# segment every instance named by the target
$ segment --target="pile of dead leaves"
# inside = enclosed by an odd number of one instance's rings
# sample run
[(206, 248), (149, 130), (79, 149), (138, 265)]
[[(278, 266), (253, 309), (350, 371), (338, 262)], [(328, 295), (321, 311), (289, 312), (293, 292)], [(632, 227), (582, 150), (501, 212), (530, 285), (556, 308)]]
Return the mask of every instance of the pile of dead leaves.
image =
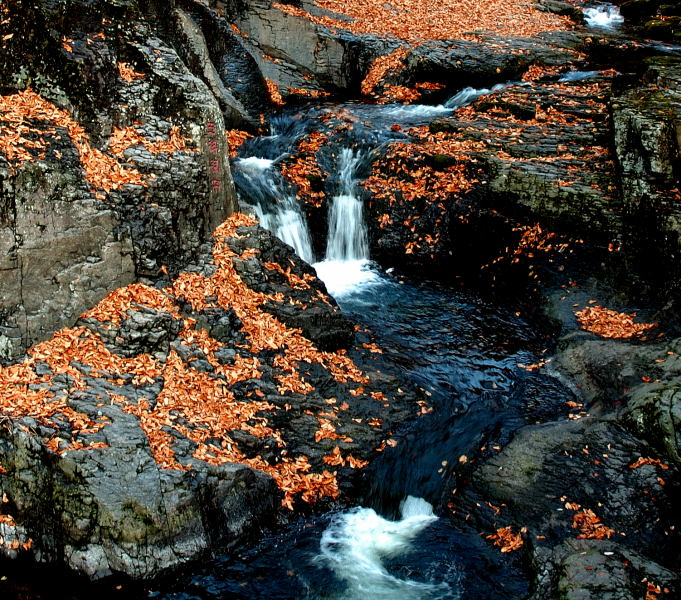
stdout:
[(316, 154), (320, 147), (328, 142), (328, 136), (318, 131), (314, 131), (299, 142), (295, 159), (291, 162), (282, 165), (281, 172), (285, 179), (296, 186), (297, 191), (296, 196), (300, 201), (319, 207), (323, 202), (325, 195), (323, 191), (314, 187), (314, 182), (320, 182), (329, 175), (322, 170), (316, 159)]
[(398, 75), (405, 67), (404, 61), (409, 51), (405, 48), (398, 48), (391, 53), (377, 58), (372, 64), (365, 78), (361, 84), (361, 91), (363, 95), (373, 98), (380, 104), (392, 102), (399, 102), (407, 104), (419, 101), (424, 91), (432, 91), (442, 89), (445, 85), (431, 82), (420, 82), (415, 84), (413, 88), (404, 86), (384, 83), (385, 77)]
[[(105, 197), (98, 190), (106, 192), (119, 189), (128, 184), (147, 186), (147, 179), (136, 170), (122, 166), (117, 159), (93, 147), (85, 130), (72, 119), (68, 111), (59, 108), (29, 88), (8, 96), (0, 96), (0, 122), (7, 122), (9, 126), (0, 126), (0, 151), (7, 156), (13, 170), (15, 165), (22, 162), (33, 162), (37, 150), (39, 159), (44, 159), (49, 142), (44, 138), (52, 136), (58, 139), (59, 134), (56, 128), (63, 128), (78, 151), (87, 182), (100, 199)], [(37, 139), (31, 140), (25, 136), (32, 133)]]
[(179, 127), (174, 125), (170, 129), (166, 140), (158, 138), (154, 140), (150, 140), (142, 136), (134, 127), (114, 128), (113, 132), (109, 140), (108, 150), (121, 159), (126, 149), (135, 146), (144, 146), (151, 154), (182, 152), (196, 151), (198, 149), (189, 145), (190, 139), (181, 135)]
[(409, 51), (405, 48), (399, 48), (389, 54), (382, 56), (374, 60), (365, 78), (361, 84), (361, 93), (367, 96), (377, 96), (374, 91), (378, 84), (385, 78), (388, 73), (396, 73), (404, 69), (405, 66), (403, 61)]
[(389, 5), (381, 3), (368, 3), (361, 0), (314, 0), (318, 7), (351, 18), (342, 20), (326, 16), (317, 17), (289, 4), (273, 4), (279, 9), (294, 16), (301, 17), (334, 30), (348, 30), (359, 35), (369, 34), (393, 37), (411, 42), (439, 39), (471, 39), (476, 31), (494, 32), (503, 36), (531, 37), (543, 32), (569, 29), (572, 23), (568, 18), (540, 11), (535, 3), (522, 0), (508, 0), (501, 2), (490, 0), (392, 0)]
[(241, 145), (247, 140), (253, 137), (253, 135), (245, 131), (236, 129), (226, 130), (226, 134), (228, 145), (230, 158), (235, 158)]
[(286, 105), (282, 97), (278, 86), (275, 82), (268, 78), (265, 78), (265, 82), (271, 103), (275, 106), (280, 107)]
[(629, 466), (630, 469), (635, 469), (645, 465), (652, 465), (660, 467), (663, 470), (668, 470), (669, 466), (658, 459), (654, 459), (649, 457), (639, 457), (636, 461)]
[(591, 305), (575, 313), (581, 328), (606, 338), (619, 339), (626, 339), (641, 335), (659, 325), (656, 323), (635, 323), (634, 320), (636, 313), (628, 314), (619, 312), (605, 308), (599, 305)]
[(527, 528), (525, 527), (521, 528), (519, 533), (514, 533), (511, 526), (507, 526), (502, 528), (497, 529), (495, 533), (490, 535), (487, 535), (486, 538), (492, 540), (495, 546), (499, 546), (502, 553), (506, 553), (520, 549), (524, 543), (521, 535), (527, 532)]
[(117, 65), (119, 73), (121, 79), (127, 83), (131, 83), (135, 81), (145, 79), (145, 75), (143, 73), (135, 72), (133, 68), (127, 63), (122, 62), (118, 62)]
[(327, 97), (331, 95), (330, 93), (323, 90), (310, 89), (293, 87), (288, 86), (287, 89), (288, 94), (293, 95), (297, 95), (301, 96), (315, 99), (323, 97)]
[(344, 457), (343, 457), (339, 447), (337, 445), (333, 450), (331, 455), (326, 455), (322, 458), (324, 463), (334, 466), (348, 466), (354, 469), (362, 468), (368, 465), (368, 461), (355, 458), (349, 453)]
[(586, 509), (573, 515), (572, 528), (580, 531), (576, 538), (583, 539), (609, 539), (616, 531), (604, 525), (596, 514), (591, 509)]
[[(231, 250), (228, 241), (239, 236), (239, 227), (256, 225), (252, 218), (236, 214), (216, 230), (213, 257), (215, 271), (210, 277), (197, 273), (183, 273), (164, 291), (138, 283), (112, 292), (82, 318), (99, 320), (104, 330), (117, 327), (134, 311), (143, 308), (164, 313), (181, 325), (179, 336), (183, 344), (198, 351), (211, 366), (211, 371), (198, 370), (172, 350), (164, 360), (144, 352), (128, 359), (111, 352), (98, 334), (83, 326), (58, 331), (51, 339), (34, 347), (24, 363), (0, 369), (0, 413), (16, 419), (30, 416), (56, 432), (43, 441), (46, 447), (57, 454), (78, 450), (95, 451), (106, 447), (106, 427), (110, 422), (107, 416), (94, 418), (69, 407), (71, 393), (88, 388), (87, 377), (108, 381), (112, 390), (101, 395), (101, 406), (112, 404), (137, 417), (157, 464), (166, 469), (191, 470), (193, 461), (178, 458), (174, 446), (179, 437), (193, 442), (193, 459), (216, 465), (238, 462), (269, 474), (284, 493), (283, 505), (292, 508), (296, 496), (307, 502), (339, 495), (335, 472), (314, 472), (307, 456), (289, 456), (280, 432), (269, 423), (268, 416), (276, 407), (268, 402), (259, 389), (245, 393), (243, 383), (262, 379), (262, 360), (270, 360), (281, 394), (308, 394), (314, 389), (301, 373), (300, 364), (316, 363), (328, 371), (335, 381), (363, 386), (369, 381), (343, 350), (323, 353), (297, 329), (290, 329), (262, 308), (273, 297), (250, 289), (238, 275), (232, 260), (254, 256), (259, 251), (249, 248), (240, 255)], [(212, 337), (192, 319), (181, 317), (178, 301), (189, 303), (194, 309), (217, 308), (233, 311), (241, 321), (246, 343), (236, 345), (234, 359), (226, 364), (216, 356), (226, 345)], [(231, 434), (239, 429), (259, 438), (272, 440), (279, 451), (273, 462), (258, 456), (246, 457)], [(332, 422), (336, 410), (348, 410), (346, 402), (319, 417), (321, 439), (338, 439), (350, 445), (354, 440), (337, 432)], [(142, 396), (125, 392), (126, 386), (143, 386), (161, 384), (162, 388), (153, 404)], [(297, 287), (309, 287), (309, 281), (269, 262), (269, 270), (277, 271)], [(327, 463), (360, 468), (367, 464), (348, 453)], [(53, 377), (68, 377), (69, 389), (54, 391)], [(37, 375), (41, 364), (49, 367), (48, 375)]]
[[(377, 199), (386, 202), (388, 206), (400, 205), (413, 211), (402, 223), (408, 231), (407, 237), (412, 238), (405, 244), (405, 254), (412, 254), (419, 250), (431, 252), (436, 250), (441, 240), (440, 228), (446, 220), (446, 215), (451, 202), (462, 194), (471, 189), (476, 180), (467, 176), (467, 168), (470, 162), (471, 154), (484, 148), (482, 143), (469, 140), (461, 140), (443, 132), (432, 134), (424, 127), (410, 129), (408, 133), (413, 137), (414, 143), (400, 142), (393, 143), (384, 157), (375, 162), (371, 176), (361, 184)], [(429, 210), (433, 215), (434, 228), (427, 230), (421, 227), (423, 201), (427, 204)], [(393, 218), (386, 213), (379, 218), (379, 226), (383, 228), (393, 223)], [(447, 165), (436, 169), (431, 165), (441, 157), (446, 157)]]

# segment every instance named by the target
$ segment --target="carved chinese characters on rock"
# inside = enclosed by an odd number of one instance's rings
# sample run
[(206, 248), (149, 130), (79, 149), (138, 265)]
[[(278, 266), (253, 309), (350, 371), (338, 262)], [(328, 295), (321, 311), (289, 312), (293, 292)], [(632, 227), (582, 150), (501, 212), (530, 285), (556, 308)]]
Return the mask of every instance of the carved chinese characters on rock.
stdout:
[(219, 145), (217, 135), (216, 123), (213, 121), (206, 122), (206, 144), (209, 168), (210, 188), (212, 193), (221, 193), (223, 186), (223, 182), (222, 164), (219, 152)]

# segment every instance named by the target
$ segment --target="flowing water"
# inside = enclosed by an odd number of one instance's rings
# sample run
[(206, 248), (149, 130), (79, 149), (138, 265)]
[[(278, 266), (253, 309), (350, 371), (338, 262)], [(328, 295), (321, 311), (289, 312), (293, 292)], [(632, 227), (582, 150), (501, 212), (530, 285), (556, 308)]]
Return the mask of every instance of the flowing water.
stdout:
[(602, 4), (597, 6), (583, 9), (586, 24), (590, 27), (609, 30), (615, 28), (623, 23), (624, 19), (621, 15), (618, 7), (610, 4)]
[[(463, 90), (442, 107), (391, 107), (347, 105), (340, 110), (352, 116), (353, 130), (333, 140), (320, 160), (330, 174), (325, 187), (330, 199), (326, 232), (314, 232), (325, 237), (325, 253), (313, 267), (350, 318), (372, 330), (386, 357), (413, 384), (425, 390), (434, 411), (418, 420), (406, 435), (367, 469), (367, 490), (362, 507), (302, 519), (237, 556), (224, 557), (174, 586), (181, 591), (157, 593), (158, 597), (175, 600), (225, 598), (407, 600), (521, 598), (527, 591), (527, 581), (518, 566), (487, 546), (476, 532), (455, 527), (448, 518), (446, 505), (457, 476), (448, 464), (463, 454), (473, 455), (481, 445), (508, 441), (514, 430), (533, 419), (552, 415), (572, 394), (557, 378), (527, 372), (520, 365), (536, 361), (535, 351), (541, 341), (530, 327), (512, 312), (431, 282), (418, 282), (395, 278), (370, 261), (367, 228), (356, 182), (368, 172), (375, 149), (397, 137), (391, 126), (398, 115), (404, 127), (421, 124), (503, 86), (487, 90)], [(277, 135), (247, 141), (233, 167), (242, 202), (251, 205), (263, 224), (284, 239), (297, 240), (291, 244), (302, 257), (310, 257), (310, 234), (302, 211), (289, 202), (293, 195), (276, 171), (277, 162), (304, 135), (315, 129), (326, 110), (319, 107), (278, 116), (275, 125)], [(296, 219), (283, 220), (282, 210), (296, 213)]]
[[(502, 89), (464, 90), (441, 106), (370, 106), (314, 107), (295, 113), (281, 113), (274, 121), (274, 135), (246, 141), (232, 167), (241, 202), (250, 205), (262, 224), (292, 246), (301, 257), (311, 263), (348, 316), (372, 331), (386, 358), (410, 384), (424, 389), (433, 411), (416, 420), (394, 448), (388, 448), (366, 471), (366, 490), (362, 506), (332, 513), (300, 517), (282, 530), (264, 535), (259, 544), (219, 558), (152, 589), (127, 589), (128, 599), (145, 597), (173, 600), (263, 599), (436, 600), (516, 600), (528, 592), (528, 582), (519, 564), (490, 547), (477, 530), (456, 525), (449, 517), (448, 503), (458, 475), (451, 467), (461, 455), (473, 456), (482, 445), (506, 443), (517, 428), (536, 419), (552, 418), (573, 394), (555, 377), (526, 371), (521, 365), (536, 362), (542, 339), (516, 313), (435, 283), (396, 278), (371, 261), (363, 204), (357, 192), (357, 182), (369, 173), (378, 148), (405, 136), (391, 126), (398, 120), (404, 128), (421, 125), (487, 93)], [(320, 159), (329, 175), (324, 186), (331, 199), (326, 231), (310, 233), (305, 214), (279, 170), (279, 162), (330, 113), (343, 114), (353, 125), (324, 147)], [(26, 597), (50, 600), (61, 597), (49, 590)], [(323, 237), (322, 256), (314, 257), (314, 237)], [(89, 596), (72, 593), (79, 600)]]
[(254, 208), (257, 216), (262, 226), (271, 231), (283, 241), (293, 247), (299, 256), (309, 262), (314, 262), (314, 257), (308, 229), (298, 203), (293, 195), (282, 193), (282, 186), (281, 175), (273, 169), (274, 160), (253, 157), (240, 159), (236, 164), (241, 175), (242, 189), (257, 199)]

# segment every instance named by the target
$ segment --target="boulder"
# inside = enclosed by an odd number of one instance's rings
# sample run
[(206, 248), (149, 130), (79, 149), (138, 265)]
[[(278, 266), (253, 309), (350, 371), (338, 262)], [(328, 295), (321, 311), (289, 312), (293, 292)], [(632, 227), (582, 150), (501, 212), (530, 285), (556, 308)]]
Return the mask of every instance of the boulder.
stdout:
[(678, 309), (681, 245), (681, 211), (679, 198), (677, 165), (680, 147), (679, 128), (681, 121), (681, 96), (678, 91), (681, 78), (681, 62), (661, 58), (649, 61), (649, 68), (641, 83), (624, 89), (611, 99), (615, 149), (621, 181), (625, 220), (624, 236), (629, 249), (630, 269), (641, 275), (642, 284), (654, 295), (658, 296), (668, 304), (664, 314), (671, 321)]
[(286, 512), (319, 502), (327, 506), (347, 493), (354, 493), (363, 468), (381, 451), (399, 423), (422, 410), (414, 393), (364, 346), (351, 347), (355, 332), (309, 267), (297, 258), (292, 249), (238, 213), (219, 228), (211, 251), (158, 288), (138, 283), (116, 290), (82, 316), (75, 327), (63, 329), (30, 350), (23, 363), (0, 368), (0, 408), (6, 423), (0, 430), (0, 495), (3, 499), (1, 555), (11, 557), (27, 553), (37, 560), (61, 565), (94, 579), (117, 573), (144, 580), (201, 557), (218, 548), (227, 551), (255, 537), (261, 527), (272, 524)]
[(646, 440), (664, 457), (678, 466), (681, 462), (681, 441), (678, 434), (681, 429), (681, 377), (676, 377), (670, 380), (639, 387), (631, 392), (624, 414), (624, 423), (637, 435)]

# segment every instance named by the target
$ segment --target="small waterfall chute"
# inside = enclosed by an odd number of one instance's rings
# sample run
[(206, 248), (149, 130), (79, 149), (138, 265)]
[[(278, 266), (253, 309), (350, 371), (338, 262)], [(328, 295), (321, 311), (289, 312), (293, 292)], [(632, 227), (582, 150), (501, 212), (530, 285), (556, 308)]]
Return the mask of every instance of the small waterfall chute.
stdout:
[(456, 109), (467, 105), (473, 102), (482, 96), (494, 93), (515, 84), (513, 83), (501, 83), (495, 85), (490, 88), (479, 88), (467, 87), (463, 89), (446, 101), (443, 106), (450, 109)]
[(355, 195), (355, 170), (362, 157), (360, 152), (354, 152), (350, 149), (346, 148), (341, 151), (339, 159), (339, 169), (340, 193), (333, 198), (329, 216), (329, 227), (325, 260), (314, 265), (318, 275), (325, 283), (330, 293), (337, 298), (351, 292), (368, 283), (380, 281), (380, 277), (371, 267), (369, 261), (369, 251), (368, 234), (362, 201)]
[(327, 242), (326, 259), (329, 260), (346, 262), (356, 260), (366, 260), (369, 256), (367, 229), (363, 216), (363, 206), (361, 201), (353, 195), (342, 194), (333, 198), (329, 221), (329, 233)]
[(274, 160), (256, 157), (240, 158), (236, 163), (235, 174), (241, 175), (241, 185), (248, 190), (248, 196), (254, 203), (253, 207), (260, 224), (286, 243), (293, 247), (297, 254), (304, 260), (310, 263), (314, 262), (314, 255), (309, 230), (303, 214), (295, 198), (287, 192), (279, 176), (272, 168)]
[(609, 4), (607, 5), (584, 9), (583, 12), (586, 23), (590, 27), (606, 29), (612, 29), (624, 22), (624, 18), (622, 16), (618, 7)]
[(600, 73), (599, 71), (571, 71), (562, 75), (558, 80), (560, 82), (574, 82), (579, 81), (586, 80), (598, 77)]
[(361, 158), (361, 154), (345, 147), (340, 153), (339, 162), (339, 169), (340, 193), (333, 198), (329, 216), (329, 226), (325, 261), (344, 263), (368, 260), (369, 256), (368, 234), (363, 212), (363, 205), (361, 201), (355, 194), (355, 182), (354, 175), (356, 167)]

